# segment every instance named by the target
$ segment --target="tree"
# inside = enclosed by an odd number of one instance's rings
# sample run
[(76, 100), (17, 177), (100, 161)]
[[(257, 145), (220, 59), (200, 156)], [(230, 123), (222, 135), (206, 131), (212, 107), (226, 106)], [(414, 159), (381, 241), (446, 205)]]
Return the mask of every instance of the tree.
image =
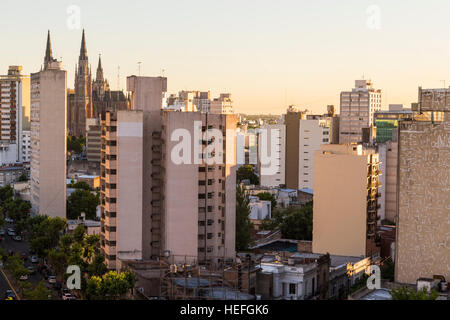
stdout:
[(394, 263), (390, 257), (384, 261), (381, 266), (381, 274), (382, 278), (388, 280), (392, 282), (394, 281), (394, 272), (395, 268)]
[(0, 188), (0, 202), (2, 203), (11, 198), (14, 196), (14, 190), (10, 185), (6, 185), (5, 187)]
[(58, 244), (62, 233), (66, 228), (67, 224), (66, 220), (58, 217), (52, 218), (45, 216), (36, 216), (30, 219), (30, 228), (29, 239), (30, 247), (36, 252), (38, 256), (42, 257), (46, 257), (50, 251), (55, 248)]
[(292, 211), (287, 214), (280, 226), (281, 233), (283, 238), (287, 239), (302, 240), (312, 240), (313, 218), (313, 206), (312, 202), (311, 202), (300, 208), (295, 208), (291, 209)]
[(16, 199), (10, 198), (4, 201), (4, 209), (9, 217), (15, 221), (16, 232), (20, 233), (27, 229), (28, 224), (29, 214), (31, 207), (30, 203), (19, 198)]
[(393, 301), (394, 300), (436, 300), (439, 294), (437, 291), (433, 290), (432, 292), (428, 293), (426, 289), (424, 288), (421, 290), (416, 292), (413, 288), (409, 288), (405, 286), (403, 286), (397, 289), (393, 289), (391, 293)]
[(99, 300), (116, 299), (120, 299), (132, 289), (134, 288), (136, 282), (136, 278), (135, 274), (131, 271), (129, 271), (118, 273), (114, 271), (109, 271), (101, 277), (97, 276), (92, 276), (87, 282), (86, 291), (86, 295), (89, 300)]
[(81, 189), (91, 191), (91, 187), (90, 186), (87, 182), (83, 181), (79, 181), (79, 182), (73, 184), (72, 187), (73, 188), (77, 189)]
[(277, 202), (273, 194), (272, 194), (268, 192), (263, 192), (256, 195), (256, 196), (261, 200), (271, 201), (271, 209), (274, 210), (276, 208), (277, 204)]
[(23, 294), (23, 298), (27, 300), (50, 300), (52, 296), (52, 294), (50, 290), (46, 287), (44, 281), (40, 281), (33, 289), (24, 290)]
[(94, 276), (101, 276), (107, 272), (107, 268), (105, 264), (105, 259), (104, 255), (100, 254), (97, 255), (96, 254), (92, 262), (87, 268), (88, 275), (91, 277)]
[(24, 174), (23, 172), (19, 178), (18, 177), (18, 182), (24, 182), (28, 181), (28, 176), (24, 171)]
[(82, 152), (85, 144), (85, 139), (82, 137), (78, 138), (74, 136), (70, 137), (69, 135), (67, 138), (67, 151), (76, 153), (78, 154)]
[(238, 184), (242, 182), (242, 180), (250, 180), (250, 184), (257, 185), (259, 185), (259, 179), (257, 175), (256, 175), (254, 171), (254, 167), (251, 165), (245, 165), (238, 168), (236, 173), (237, 177), (237, 182)]
[(96, 216), (96, 209), (99, 204), (99, 195), (93, 195), (90, 191), (82, 189), (78, 189), (70, 195), (67, 201), (67, 219), (78, 219), (81, 215), (82, 212), (85, 212), (87, 219), (94, 219)]
[(16, 280), (19, 280), (20, 277), (24, 275), (28, 275), (29, 273), (28, 269), (24, 266), (24, 263), (20, 256), (16, 255), (12, 255), (14, 256), (9, 256), (6, 261), (5, 266), (8, 271), (10, 271)]
[(249, 218), (250, 210), (249, 204), (249, 200), (248, 196), (240, 185), (238, 184), (236, 194), (236, 250), (240, 251), (247, 250), (252, 240), (252, 234), (253, 226)]

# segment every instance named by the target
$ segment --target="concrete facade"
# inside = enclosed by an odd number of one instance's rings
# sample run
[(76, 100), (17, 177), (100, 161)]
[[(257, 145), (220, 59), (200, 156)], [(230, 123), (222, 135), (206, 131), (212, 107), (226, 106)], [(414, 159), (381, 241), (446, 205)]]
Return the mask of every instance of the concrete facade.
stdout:
[(7, 75), (0, 75), (0, 112), (1, 116), (0, 125), (0, 165), (7, 165), (20, 163), (24, 162), (22, 148), (23, 144), (22, 135), (23, 130), (29, 129), (30, 111), (30, 77), (21, 74), (22, 66), (10, 66)]
[(418, 110), (427, 113), (434, 113), (429, 118), (436, 119), (438, 115), (442, 121), (404, 121), (399, 124), (399, 174), (397, 236), (395, 262), (395, 281), (402, 283), (414, 283), (421, 277), (433, 278), (433, 275), (443, 275), (446, 279), (450, 279), (450, 261), (449, 224), (450, 190), (449, 186), (450, 176), (450, 111), (450, 89), (435, 89), (423, 90), (419, 87), (419, 101)]
[(330, 144), (330, 138), (331, 124), (329, 119), (320, 119), (312, 120), (305, 119), (307, 120), (300, 120), (299, 137), (299, 163), (298, 188), (299, 190), (304, 188), (313, 189), (314, 175), (314, 155), (317, 150), (320, 150), (322, 144)]
[(48, 216), (66, 218), (66, 140), (67, 86), (67, 72), (61, 69), (61, 63), (52, 58), (51, 53), (48, 48), (43, 70), (37, 73), (31, 74), (31, 191), (31, 199), (32, 209), (34, 213)]
[(314, 195), (313, 236), (313, 252), (328, 252), (333, 255), (356, 256), (369, 256), (376, 255), (379, 250), (375, 244), (376, 223), (377, 219), (378, 175), (378, 154), (371, 150), (363, 150), (361, 145), (322, 145), (321, 150), (315, 152), (314, 165)]
[(339, 143), (342, 144), (362, 142), (362, 128), (370, 128), (373, 124), (375, 112), (381, 110), (381, 90), (374, 89), (371, 81), (367, 80), (355, 80), (355, 88), (351, 91), (341, 92), (340, 101), (340, 123), (339, 128), (340, 132)]
[[(266, 138), (267, 144), (267, 156), (275, 161), (275, 164), (261, 164), (261, 133), (258, 137), (258, 162), (260, 177), (260, 185), (268, 187), (278, 187), (285, 184), (286, 138), (286, 126), (283, 124), (278, 124), (274, 125), (265, 125), (261, 127), (262, 130), (266, 130), (267, 134)], [(271, 165), (276, 167), (275, 174), (265, 174), (264, 168), (270, 169)], [(273, 147), (271, 143), (272, 138), (276, 139), (276, 146)], [(270, 154), (272, 149), (274, 149), (275, 153), (274, 155)]]
[[(202, 263), (219, 263), (225, 259), (233, 259), (235, 255), (235, 221), (236, 139), (234, 135), (238, 119), (235, 115), (213, 114), (203, 114), (199, 112), (178, 112), (162, 110), (163, 98), (168, 79), (159, 77), (140, 77), (132, 76), (127, 79), (132, 102), (131, 111), (119, 111), (116, 116), (108, 112), (102, 124), (102, 137), (105, 141), (102, 147), (102, 249), (105, 253), (109, 269), (120, 269), (124, 262), (132, 260), (146, 261), (159, 259), (163, 255), (173, 256), (175, 262)], [(216, 155), (223, 159), (232, 159), (222, 164), (210, 164), (205, 160)], [(209, 145), (216, 140), (223, 142), (223, 150), (210, 150)], [(210, 129), (218, 129), (219, 136), (208, 136)], [(204, 154), (197, 162), (194, 156)], [(178, 148), (186, 143), (186, 148)], [(182, 163), (175, 160), (181, 157)]]

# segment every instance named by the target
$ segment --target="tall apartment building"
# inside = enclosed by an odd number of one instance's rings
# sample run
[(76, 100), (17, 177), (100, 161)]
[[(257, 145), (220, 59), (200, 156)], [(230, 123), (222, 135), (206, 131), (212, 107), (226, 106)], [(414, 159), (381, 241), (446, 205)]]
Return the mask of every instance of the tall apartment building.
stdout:
[(398, 209), (395, 263), (395, 282), (414, 284), (419, 277), (433, 278), (433, 275), (441, 275), (450, 280), (449, 208), (450, 201), (450, 89), (425, 89), (419, 88), (419, 103), (413, 105), (414, 120), (403, 120), (399, 124), (398, 154), (399, 158)]
[(320, 149), (321, 144), (330, 144), (332, 133), (332, 118), (327, 115), (306, 115), (306, 112), (299, 112), (292, 107), (287, 112), (285, 116), (286, 130), (286, 187), (292, 189), (298, 190), (306, 188), (313, 189), (314, 161), (314, 152)]
[(395, 222), (397, 218), (397, 204), (398, 194), (397, 189), (398, 179), (398, 175), (397, 171), (398, 167), (398, 142), (394, 141), (383, 142), (377, 143), (380, 163), (380, 171), (383, 173), (380, 177), (381, 186), (379, 188), (380, 197), (378, 202), (380, 207), (378, 213), (380, 217), (379, 224), (385, 219), (391, 222)]
[(61, 217), (65, 218), (66, 214), (66, 124), (67, 102), (67, 72), (61, 68), (61, 63), (52, 57), (50, 37), (48, 33), (47, 46), (43, 70), (37, 73), (31, 74), (31, 191), (31, 199), (32, 209), (35, 214), (43, 214), (53, 217)]
[(24, 166), (25, 167), (29, 169), (30, 165), (31, 147), (31, 133), (29, 130), (26, 130), (22, 131), (22, 162)]
[(234, 113), (233, 108), (233, 102), (231, 99), (231, 94), (229, 93), (223, 93), (217, 98), (216, 98), (210, 102), (210, 108), (209, 112), (213, 114), (232, 114)]
[[(272, 125), (263, 125), (260, 129), (265, 131), (266, 136), (263, 138), (261, 132), (258, 136), (258, 171), (260, 175), (260, 185), (270, 187), (278, 187), (281, 185), (285, 185), (286, 141), (286, 126), (283, 124), (276, 124)], [(262, 158), (262, 145), (263, 141), (266, 144), (265, 155), (270, 162)], [(275, 146), (271, 145), (275, 142)], [(274, 154), (271, 153), (273, 149)]]
[(88, 167), (90, 172), (95, 173), (100, 172), (101, 150), (101, 117), (96, 118), (90, 118), (86, 119), (86, 150), (88, 162)]
[(300, 120), (306, 119), (306, 112), (298, 111), (294, 106), (290, 106), (285, 116), (286, 134), (286, 142), (285, 181), (286, 187), (292, 189), (299, 190), (299, 185), (298, 178), (300, 173), (299, 169), (299, 165), (300, 135)]
[(299, 136), (299, 165), (298, 188), (299, 190), (304, 189), (308, 189), (313, 190), (314, 174), (314, 153), (321, 148), (321, 145), (330, 143), (331, 129), (331, 120), (332, 119), (320, 116), (314, 117), (307, 116), (306, 120), (300, 120)]
[(355, 143), (362, 142), (362, 132), (363, 128), (369, 128), (373, 126), (374, 116), (374, 112), (381, 110), (381, 90), (373, 88), (373, 83), (369, 80), (355, 80), (355, 87), (350, 91), (341, 92), (340, 99), (340, 124), (339, 128), (340, 132), (339, 143), (342, 144)]
[[(158, 259), (162, 255), (172, 255), (175, 261), (194, 263), (220, 263), (235, 256), (235, 182), (236, 176), (235, 143), (236, 115), (203, 114), (199, 112), (177, 112), (162, 110), (162, 98), (167, 87), (167, 78), (137, 77), (127, 78), (127, 86), (131, 92), (132, 110), (106, 114), (102, 122), (101, 199), (102, 211), (101, 244), (109, 269), (120, 269), (123, 262), (133, 260), (146, 261)], [(223, 141), (223, 150), (203, 152), (216, 139)], [(223, 164), (206, 164), (208, 158), (216, 156), (233, 160)], [(176, 151), (180, 142), (178, 138), (186, 142), (189, 147), (181, 152)], [(219, 130), (220, 136), (206, 137), (211, 129)], [(196, 162), (195, 157), (201, 154), (208, 155)], [(178, 155), (187, 161), (177, 164)]]
[(12, 164), (23, 162), (22, 149), (22, 131), (29, 128), (30, 106), (30, 77), (21, 74), (22, 66), (10, 66), (7, 75), (0, 75), (0, 113), (1, 117), (0, 128), (0, 166), (6, 166)]
[(375, 112), (374, 118), (376, 130), (376, 142), (397, 141), (397, 130), (399, 121), (405, 119), (412, 119), (413, 115), (413, 110), (404, 108), (403, 105), (395, 104), (390, 104), (388, 110), (382, 110)]
[(322, 145), (320, 150), (315, 152), (314, 163), (314, 185), (313, 246), (313, 252), (327, 252), (333, 255), (358, 256), (376, 256), (380, 253), (375, 240), (376, 235), (377, 213), (378, 206), (379, 166), (378, 154), (372, 149), (363, 149), (362, 145), (351, 144), (343, 145), (331, 145)]

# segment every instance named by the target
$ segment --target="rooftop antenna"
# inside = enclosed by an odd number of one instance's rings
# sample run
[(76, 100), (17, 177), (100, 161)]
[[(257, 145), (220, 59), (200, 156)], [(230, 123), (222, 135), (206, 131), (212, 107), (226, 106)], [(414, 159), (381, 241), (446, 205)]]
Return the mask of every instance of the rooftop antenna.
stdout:
[(140, 77), (141, 75), (141, 66), (142, 62), (138, 62), (137, 65), (138, 63), (138, 73)]
[(162, 68), (161, 71), (161, 77), (164, 77), (165, 75), (165, 69)]
[(120, 91), (120, 66), (118, 66), (117, 81), (117, 90)]

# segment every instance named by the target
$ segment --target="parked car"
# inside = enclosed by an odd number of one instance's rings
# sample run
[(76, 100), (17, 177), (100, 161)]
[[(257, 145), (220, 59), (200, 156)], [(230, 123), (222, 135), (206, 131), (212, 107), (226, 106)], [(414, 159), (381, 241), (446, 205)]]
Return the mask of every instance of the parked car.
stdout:
[(9, 289), (5, 291), (5, 300), (15, 300), (16, 298), (15, 294), (14, 293), (11, 289)]
[(0, 268), (4, 267), (3, 266), (3, 261), (0, 260)]
[(0, 229), (0, 234), (1, 236), (5, 235), (5, 230), (4, 229)]
[(25, 274), (25, 275), (20, 276), (19, 280), (23, 280), (22, 281), (28, 280), (28, 275)]
[(12, 219), (8, 217), (7, 216), (4, 220), (6, 221), (4, 222), (10, 223), (14, 223), (13, 219)]
[(12, 237), (16, 236), (15, 232), (13, 231), (8, 230), (8, 235)]
[(30, 266), (26, 268), (28, 269), (30, 275), (32, 275), (36, 274), (36, 271), (34, 267)]
[(57, 283), (56, 282), (56, 277), (51, 275), (49, 276), (48, 277), (48, 283), (53, 284)]
[(27, 253), (21, 253), (21, 257), (25, 262), (28, 258), (27, 255), (25, 254)]
[(38, 263), (38, 259), (37, 256), (33, 255), (30, 259), (32, 263)]
[(0, 241), (4, 240), (3, 239), (3, 238), (0, 234)]
[(15, 235), (13, 238), (14, 241), (18, 241), (18, 242), (22, 241), (22, 237), (18, 235)]

